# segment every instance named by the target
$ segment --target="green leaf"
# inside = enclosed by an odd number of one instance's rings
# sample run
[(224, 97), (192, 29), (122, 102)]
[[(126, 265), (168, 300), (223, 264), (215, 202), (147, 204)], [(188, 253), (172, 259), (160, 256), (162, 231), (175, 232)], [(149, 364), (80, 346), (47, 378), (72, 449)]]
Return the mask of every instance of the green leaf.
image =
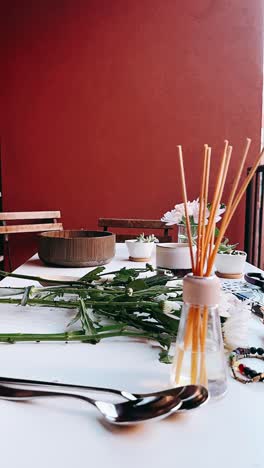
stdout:
[(215, 228), (215, 237), (218, 237), (220, 231), (219, 230), (216, 226)]
[(75, 316), (73, 318), (67, 325), (67, 327), (69, 327), (74, 324), (80, 320), (81, 316), (80, 309)]
[(23, 294), (21, 301), (21, 306), (23, 306), (27, 305), (28, 299), (29, 299), (31, 290), (33, 286), (28, 286), (30, 287), (26, 287)]
[(90, 335), (95, 335), (94, 344), (95, 344), (99, 341), (101, 341), (97, 338), (96, 337), (96, 329), (92, 320), (89, 315), (88, 311), (83, 300), (84, 299), (80, 299), (80, 306), (79, 310), (80, 314), (80, 318), (83, 330), (84, 330), (85, 334)]
[(166, 349), (162, 350), (159, 354), (159, 361), (162, 363), (167, 364), (171, 364), (173, 359), (173, 356), (169, 355), (169, 350), (164, 350)]
[(139, 276), (139, 272), (134, 269), (128, 269), (125, 267), (124, 267), (115, 275), (112, 283), (113, 285), (120, 284), (127, 284), (129, 283)]
[(163, 312), (159, 310), (153, 310), (152, 312), (153, 318), (155, 318), (158, 322), (171, 331), (171, 333), (176, 335), (178, 330), (179, 324), (180, 321), (167, 315)]
[(127, 288), (130, 288), (134, 290), (132, 291), (138, 291), (143, 290), (147, 288), (147, 286), (144, 280), (142, 279), (137, 279), (131, 282), (127, 285)]
[(101, 266), (102, 267), (98, 267), (88, 273), (79, 279), (79, 281), (90, 282), (100, 279), (100, 275), (105, 269), (105, 267)]
[(151, 286), (162, 285), (166, 285), (166, 283), (171, 279), (167, 276), (162, 274), (158, 274), (147, 278), (145, 278), (144, 282), (145, 280), (146, 285), (150, 287)]

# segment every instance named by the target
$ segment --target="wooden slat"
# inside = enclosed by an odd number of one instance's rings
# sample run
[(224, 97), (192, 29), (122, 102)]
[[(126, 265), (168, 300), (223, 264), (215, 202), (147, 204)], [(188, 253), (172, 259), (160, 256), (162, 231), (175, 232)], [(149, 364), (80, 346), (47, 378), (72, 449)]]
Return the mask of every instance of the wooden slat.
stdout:
[(39, 211), (35, 212), (34, 211), (30, 212), (4, 212), (0, 213), (0, 221), (16, 220), (35, 219), (46, 219), (61, 218), (61, 214), (60, 211)]
[[(137, 234), (132, 235), (130, 234), (116, 234), (116, 242), (125, 242), (125, 240), (134, 239), (136, 239), (137, 235)], [(155, 236), (160, 240), (158, 241), (163, 243), (166, 242), (170, 242), (172, 241), (172, 237), (170, 236)]]
[(98, 222), (98, 226), (101, 227), (111, 227), (130, 228), (153, 229), (172, 229), (172, 227), (170, 226), (166, 226), (165, 223), (159, 220), (154, 220), (132, 219), (127, 219), (107, 218), (99, 218)]
[(47, 231), (62, 230), (63, 228), (62, 223), (44, 223), (42, 224), (16, 225), (4, 226), (0, 226), (0, 234), (25, 233), (30, 232), (40, 232)]

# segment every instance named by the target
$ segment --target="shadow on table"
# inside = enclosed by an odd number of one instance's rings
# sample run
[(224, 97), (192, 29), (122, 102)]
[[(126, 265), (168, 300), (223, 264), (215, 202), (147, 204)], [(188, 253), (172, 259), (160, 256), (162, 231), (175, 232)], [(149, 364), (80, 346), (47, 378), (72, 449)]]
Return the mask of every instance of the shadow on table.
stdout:
[[(27, 266), (38, 266), (45, 267), (43, 266), (48, 266), (50, 265), (48, 265), (43, 262), (38, 258), (32, 258), (27, 261)], [(49, 266), (55, 269), (56, 268), (61, 268), (60, 266), (56, 265), (51, 265)]]

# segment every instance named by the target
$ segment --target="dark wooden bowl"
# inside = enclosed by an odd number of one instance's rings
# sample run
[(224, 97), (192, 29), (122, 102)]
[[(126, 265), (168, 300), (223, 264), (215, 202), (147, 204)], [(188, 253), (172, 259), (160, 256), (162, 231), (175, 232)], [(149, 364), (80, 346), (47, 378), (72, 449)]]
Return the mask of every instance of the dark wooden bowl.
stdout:
[(89, 267), (103, 265), (109, 263), (115, 254), (115, 234), (108, 232), (99, 231), (73, 230), (63, 230), (61, 231), (54, 231), (44, 232), (39, 235), (39, 247), (38, 251), (39, 257), (43, 262), (52, 265), (56, 265), (70, 267)]

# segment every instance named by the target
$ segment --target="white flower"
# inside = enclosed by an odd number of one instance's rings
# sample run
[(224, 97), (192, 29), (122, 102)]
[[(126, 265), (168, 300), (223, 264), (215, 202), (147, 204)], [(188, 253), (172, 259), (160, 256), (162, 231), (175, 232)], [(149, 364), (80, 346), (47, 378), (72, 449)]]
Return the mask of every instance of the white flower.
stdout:
[(183, 280), (181, 279), (177, 279), (175, 280), (171, 280), (167, 281), (166, 286), (169, 287), (174, 288), (178, 288), (179, 290), (179, 294), (177, 295), (182, 295), (183, 285)]
[(225, 345), (230, 349), (234, 349), (238, 347), (248, 347), (248, 338), (249, 322), (251, 315), (251, 307), (249, 302), (245, 301), (241, 301), (237, 298), (231, 294), (225, 294), (226, 298), (225, 305), (223, 302), (223, 307), (226, 307), (228, 312), (230, 316), (227, 319), (223, 326), (224, 338)]
[(181, 214), (177, 211), (175, 209), (165, 213), (161, 219), (161, 221), (165, 222), (167, 226), (169, 226), (180, 223), (182, 219), (182, 214)]
[[(192, 201), (188, 210), (188, 213), (190, 208), (190, 212), (189, 216), (192, 215), (195, 224), (198, 224), (199, 218), (199, 214), (200, 206), (199, 199)], [(209, 223), (208, 222), (208, 218), (210, 214), (208, 207), (206, 207), (205, 214), (205, 224)]]
[[(184, 203), (175, 205), (173, 210), (166, 212), (161, 219), (161, 221), (165, 222), (167, 226), (183, 223), (184, 222), (185, 214)], [(187, 208), (188, 216), (193, 218), (192, 222), (197, 225), (199, 220), (199, 211), (200, 207), (199, 198), (190, 202), (189, 200), (187, 203)], [(215, 222), (220, 221), (221, 217), (220, 215), (225, 212), (225, 207), (221, 208), (223, 205), (219, 204), (219, 206), (216, 212), (215, 218)], [(208, 224), (208, 219), (210, 215), (210, 211), (207, 205), (205, 212), (205, 224)]]
[(157, 296), (156, 296), (154, 300), (157, 302), (166, 301), (167, 297), (168, 298), (167, 294), (161, 294)]
[(180, 310), (182, 307), (182, 303), (177, 301), (171, 301), (165, 300), (163, 304), (163, 305), (162, 309), (164, 313), (170, 315), (172, 312)]

